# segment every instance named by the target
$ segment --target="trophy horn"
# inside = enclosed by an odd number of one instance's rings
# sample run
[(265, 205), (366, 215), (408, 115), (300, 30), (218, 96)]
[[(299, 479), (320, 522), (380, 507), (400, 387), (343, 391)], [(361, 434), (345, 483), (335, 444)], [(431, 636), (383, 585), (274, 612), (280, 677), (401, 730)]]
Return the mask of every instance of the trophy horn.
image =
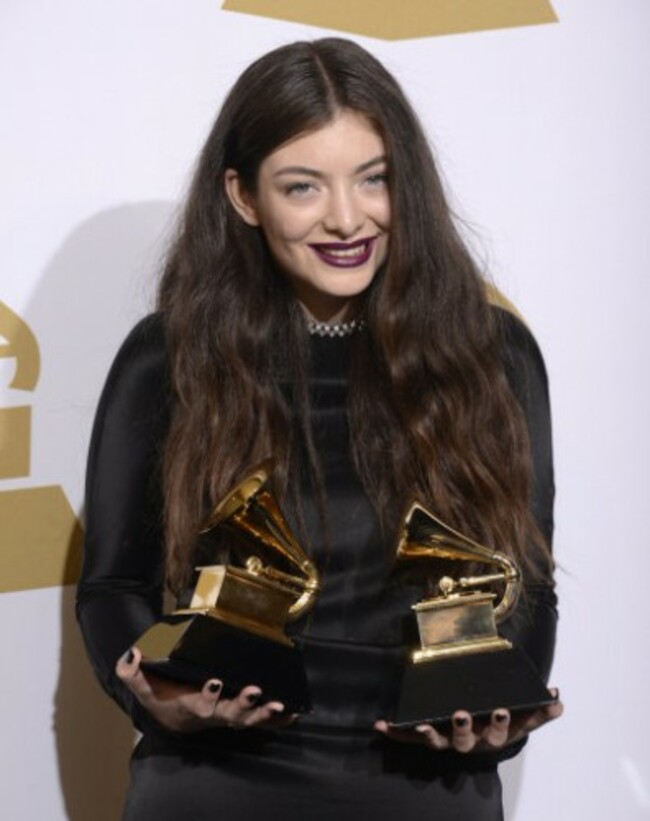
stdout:
[(265, 565), (259, 555), (250, 556), (246, 561), (246, 568), (250, 573), (273, 581), (294, 594), (295, 600), (288, 610), (288, 618), (294, 620), (313, 606), (320, 584), (318, 571), (295, 539), (287, 524), (276, 500), (269, 487), (270, 466), (268, 462), (263, 464), (236, 486), (217, 506), (205, 524), (204, 532), (219, 525), (245, 537), (256, 545), (262, 547), (265, 553), (278, 554), (292, 567), (296, 568), (300, 575), (284, 572), (270, 565)]
[(397, 559), (405, 560), (433, 558), (474, 562), (495, 566), (499, 569), (497, 573), (454, 579), (444, 575), (437, 584), (444, 598), (456, 592), (501, 581), (505, 586), (499, 602), (494, 606), (494, 618), (497, 623), (503, 621), (512, 611), (517, 603), (521, 586), (520, 572), (516, 564), (505, 554), (482, 545), (465, 536), (444, 523), (415, 500), (410, 507), (405, 517), (396, 552)]

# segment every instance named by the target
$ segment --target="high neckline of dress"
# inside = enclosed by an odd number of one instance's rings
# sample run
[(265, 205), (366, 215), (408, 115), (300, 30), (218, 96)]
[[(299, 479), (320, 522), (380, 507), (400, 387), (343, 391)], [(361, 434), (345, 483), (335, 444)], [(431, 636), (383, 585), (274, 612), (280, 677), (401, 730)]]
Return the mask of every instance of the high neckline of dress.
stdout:
[(347, 381), (351, 355), (356, 334), (346, 336), (337, 336), (333, 337), (327, 336), (310, 336), (309, 340), (310, 360), (309, 370), (312, 378), (319, 380), (322, 378), (327, 379), (339, 379)]

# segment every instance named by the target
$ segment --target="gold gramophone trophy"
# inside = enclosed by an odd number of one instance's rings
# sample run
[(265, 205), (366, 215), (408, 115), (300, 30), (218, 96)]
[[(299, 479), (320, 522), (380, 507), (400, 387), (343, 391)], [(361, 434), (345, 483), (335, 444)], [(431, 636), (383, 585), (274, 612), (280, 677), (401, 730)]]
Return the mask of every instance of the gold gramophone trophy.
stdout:
[[(213, 677), (223, 680), (223, 695), (232, 696), (247, 684), (261, 687), (264, 700), (280, 700), (290, 712), (307, 712), (311, 706), (300, 650), (285, 633), (286, 623), (299, 617), (312, 606), (319, 588), (318, 573), (293, 536), (270, 490), (268, 465), (263, 465), (239, 484), (217, 507), (205, 523), (203, 533), (219, 528), (235, 533), (239, 544), (252, 549), (243, 566), (217, 565), (199, 568), (199, 576), (189, 608), (177, 610), (148, 629), (136, 643), (143, 654), (142, 668), (171, 679), (200, 684)], [(259, 554), (277, 558), (296, 573), (290, 573), (263, 562)]]
[[(439, 594), (414, 605), (422, 647), (412, 652), (403, 677), (397, 710), (392, 723), (397, 726), (412, 726), (419, 723), (445, 723), (461, 708), (476, 716), (487, 715), (497, 708), (506, 708), (512, 711), (532, 709), (552, 703), (554, 699), (525, 655), (497, 632), (496, 623), (503, 621), (513, 610), (519, 597), (521, 578), (517, 565), (504, 554), (476, 543), (443, 523), (416, 501), (405, 517), (397, 548), (397, 558), (401, 561), (428, 559), (496, 566), (496, 573), (458, 578), (444, 576), (438, 580)], [(497, 595), (485, 588), (498, 583), (503, 591), (497, 604)]]

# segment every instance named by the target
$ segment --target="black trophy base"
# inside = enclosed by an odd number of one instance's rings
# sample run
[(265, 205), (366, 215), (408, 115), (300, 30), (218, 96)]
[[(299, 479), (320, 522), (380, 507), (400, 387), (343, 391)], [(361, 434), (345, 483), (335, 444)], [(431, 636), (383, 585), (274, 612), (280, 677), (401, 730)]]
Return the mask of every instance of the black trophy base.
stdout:
[(223, 682), (223, 697), (234, 697), (244, 686), (255, 685), (261, 688), (263, 701), (281, 701), (288, 712), (305, 713), (311, 711), (311, 702), (300, 649), (271, 640), (205, 615), (193, 615), (171, 615), (164, 618), (147, 631), (136, 644), (143, 653), (142, 669), (172, 680), (202, 686), (208, 678), (217, 678)]
[(532, 710), (553, 703), (554, 699), (525, 655), (516, 648), (490, 652), (481, 652), (468, 655), (444, 658), (408, 665), (403, 678), (397, 710), (392, 722), (395, 726), (410, 727), (420, 723), (447, 724), (456, 710), (464, 710), (476, 717), (488, 716), (495, 708), (506, 708), (513, 712)]

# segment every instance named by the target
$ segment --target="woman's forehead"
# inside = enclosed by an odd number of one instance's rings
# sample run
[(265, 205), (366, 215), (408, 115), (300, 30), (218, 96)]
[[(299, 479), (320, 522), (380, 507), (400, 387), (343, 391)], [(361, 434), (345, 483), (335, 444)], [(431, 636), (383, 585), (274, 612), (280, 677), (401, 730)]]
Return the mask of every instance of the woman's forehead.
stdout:
[(277, 148), (266, 157), (262, 164), (272, 174), (285, 167), (317, 167), (323, 164), (349, 167), (353, 169), (377, 158), (383, 158), (385, 154), (384, 141), (368, 118), (357, 112), (344, 110), (332, 120), (317, 128), (297, 135)]

